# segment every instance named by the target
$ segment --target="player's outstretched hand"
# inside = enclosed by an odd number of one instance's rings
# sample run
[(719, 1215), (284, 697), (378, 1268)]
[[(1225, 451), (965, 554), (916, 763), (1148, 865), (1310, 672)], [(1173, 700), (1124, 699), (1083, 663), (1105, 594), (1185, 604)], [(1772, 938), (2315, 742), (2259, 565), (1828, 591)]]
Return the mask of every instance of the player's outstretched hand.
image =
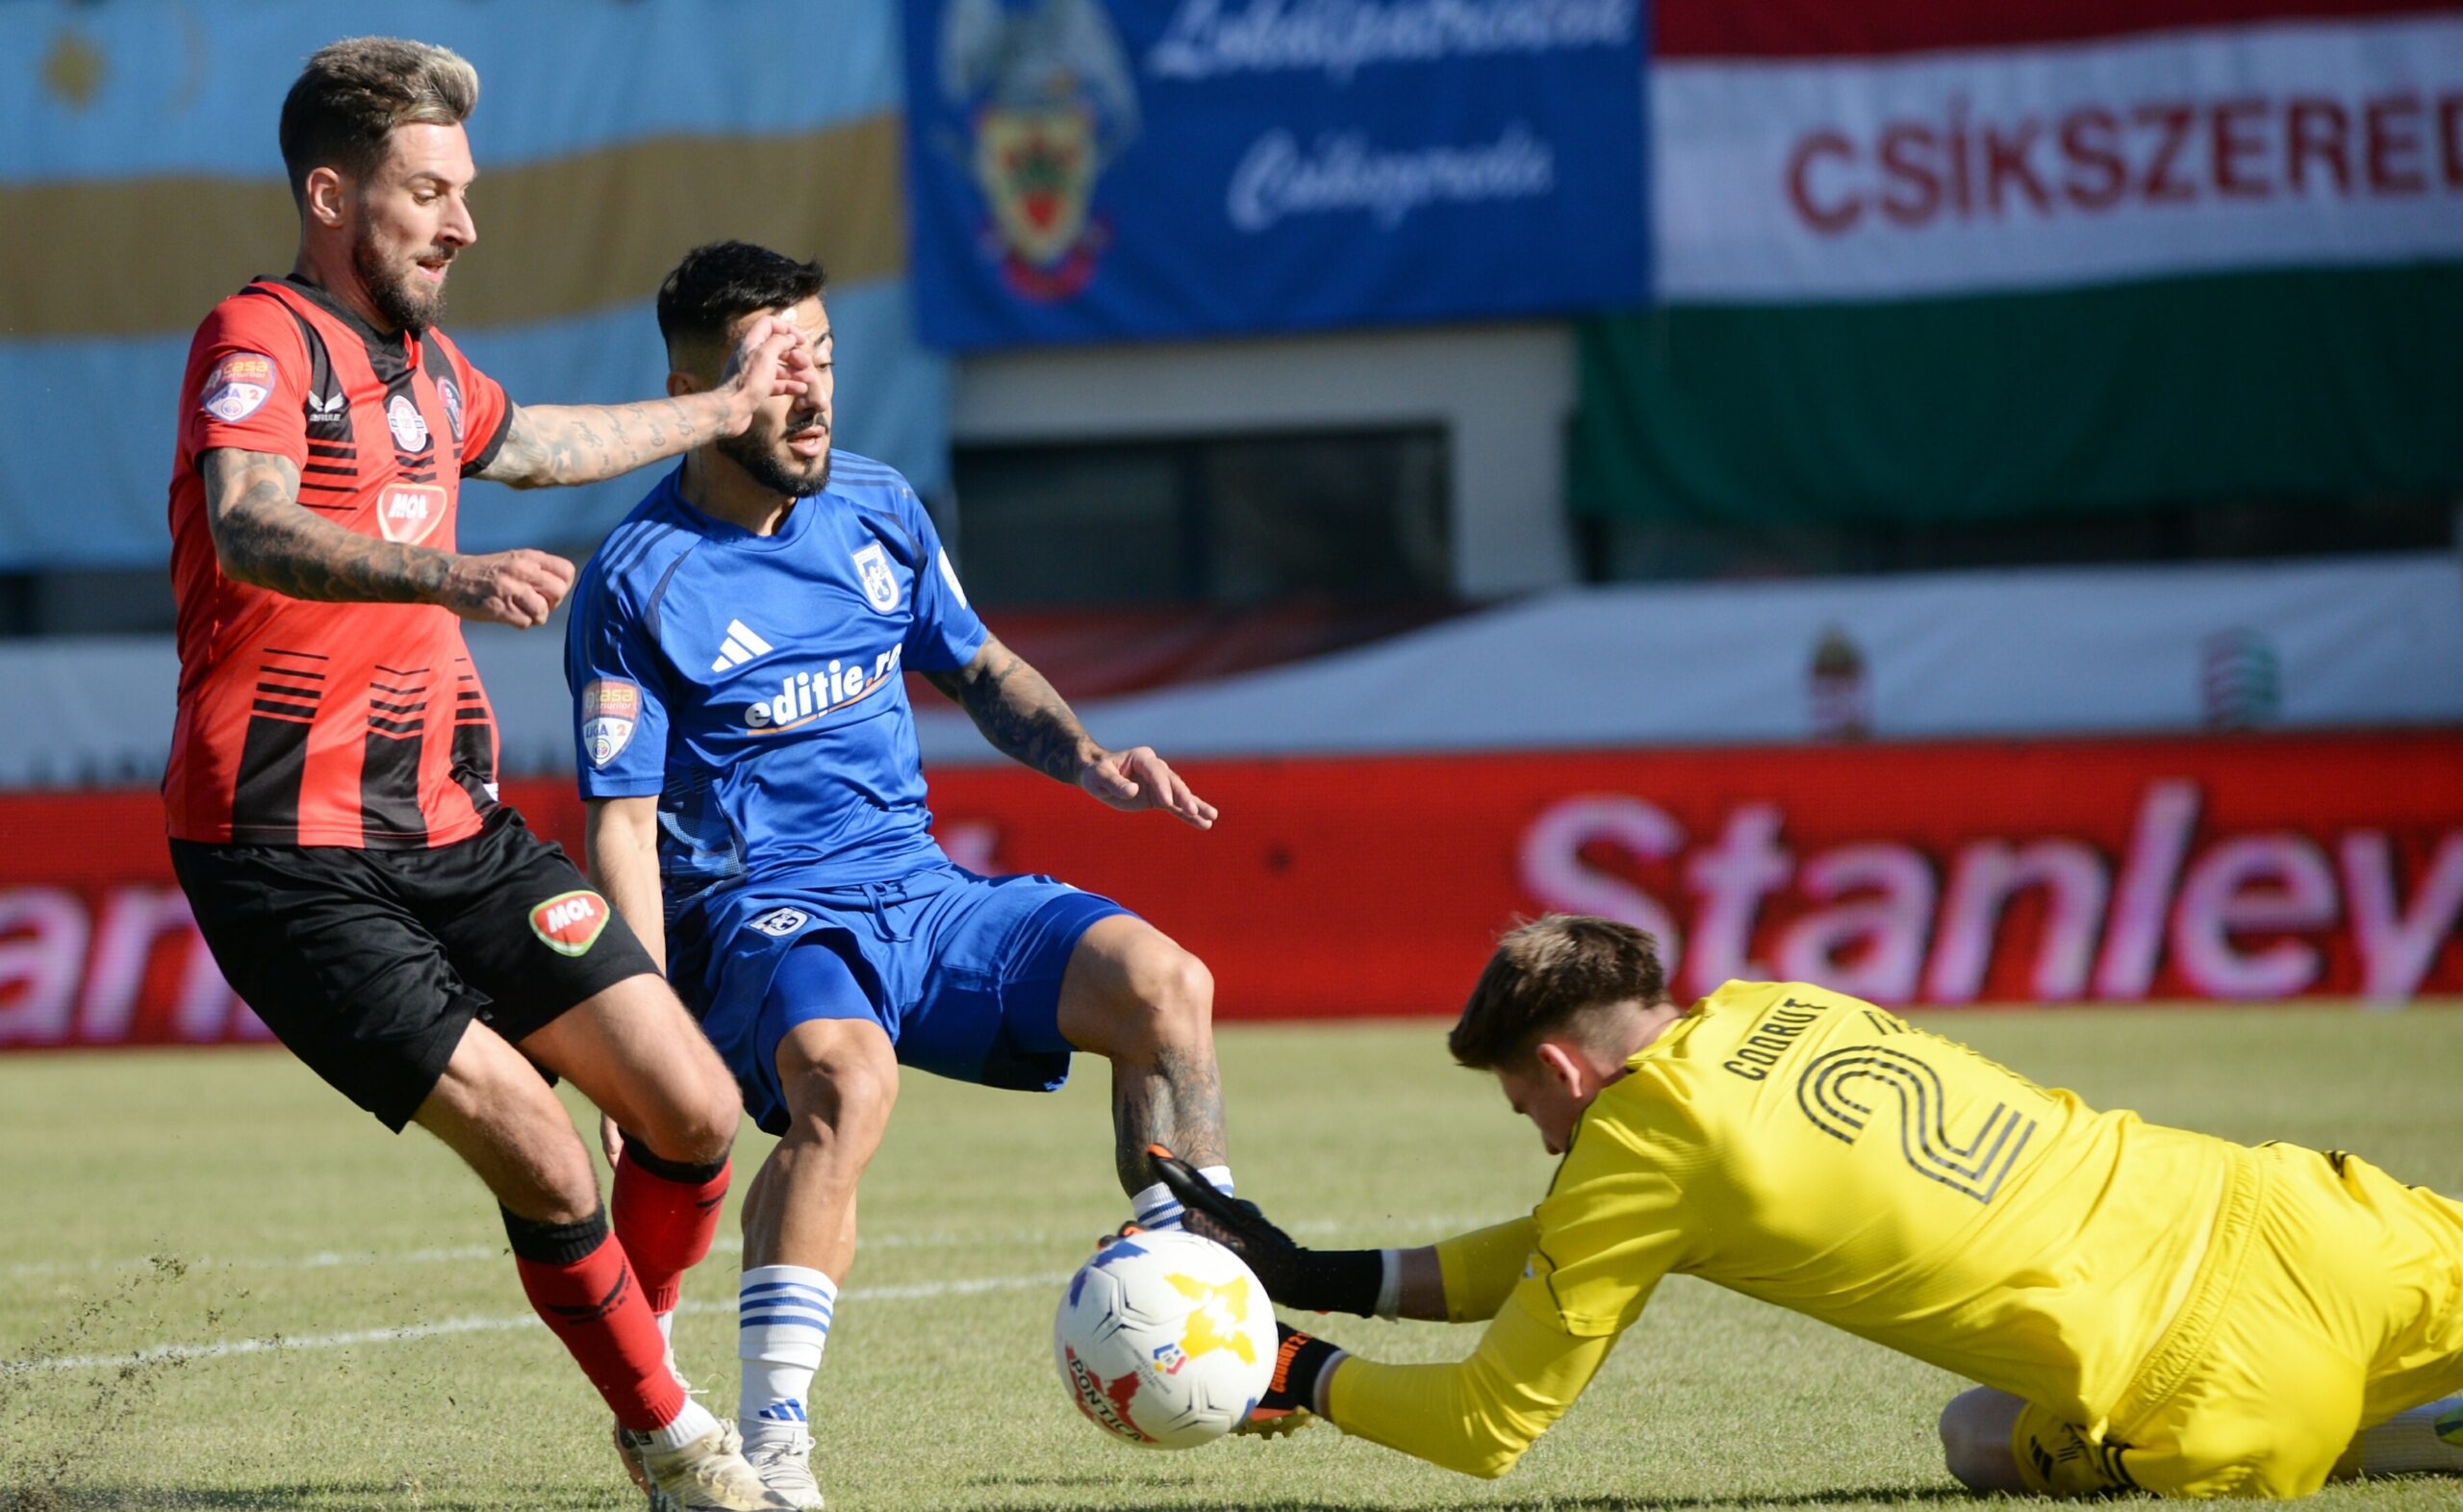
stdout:
[(1183, 1208), (1182, 1228), (1232, 1249), (1249, 1267), (1275, 1301), (1302, 1310), (1374, 1315), (1384, 1281), (1384, 1256), (1379, 1250), (1314, 1250), (1298, 1246), (1253, 1202), (1225, 1195), (1161, 1145), (1148, 1147), (1149, 1163)]
[(1218, 814), (1215, 806), (1197, 797), (1186, 783), (1151, 747), (1142, 745), (1120, 751), (1108, 751), (1081, 770), (1079, 783), (1089, 794), (1109, 806), (1127, 813), (1157, 808), (1201, 830), (1210, 829)]
[(576, 570), (571, 561), (535, 549), (520, 548), (503, 552), (450, 557), (438, 602), (461, 617), (525, 628), (542, 625), (571, 587)]
[(774, 315), (752, 322), (727, 361), (718, 391), (729, 401), (728, 435), (739, 435), (749, 428), (759, 405), (779, 394), (800, 395), (807, 391), (815, 373), (814, 358), (794, 321)]

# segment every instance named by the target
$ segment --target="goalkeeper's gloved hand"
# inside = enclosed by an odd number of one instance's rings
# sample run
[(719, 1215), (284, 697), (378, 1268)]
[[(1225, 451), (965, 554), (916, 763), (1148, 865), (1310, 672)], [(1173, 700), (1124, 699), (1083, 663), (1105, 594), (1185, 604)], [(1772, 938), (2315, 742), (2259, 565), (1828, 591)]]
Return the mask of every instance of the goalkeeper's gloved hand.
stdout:
[(1257, 1405), (1265, 1412), (1315, 1412), (1319, 1386), (1327, 1373), (1347, 1352), (1332, 1343), (1295, 1329), (1278, 1321), (1279, 1347), (1268, 1387)]
[(1275, 1301), (1299, 1309), (1377, 1316), (1386, 1278), (1386, 1255), (1380, 1249), (1316, 1250), (1300, 1247), (1264, 1216), (1256, 1203), (1225, 1195), (1164, 1147), (1155, 1144), (1147, 1149), (1154, 1171), (1183, 1207), (1181, 1225), (1188, 1231), (1230, 1247), (1250, 1267)]

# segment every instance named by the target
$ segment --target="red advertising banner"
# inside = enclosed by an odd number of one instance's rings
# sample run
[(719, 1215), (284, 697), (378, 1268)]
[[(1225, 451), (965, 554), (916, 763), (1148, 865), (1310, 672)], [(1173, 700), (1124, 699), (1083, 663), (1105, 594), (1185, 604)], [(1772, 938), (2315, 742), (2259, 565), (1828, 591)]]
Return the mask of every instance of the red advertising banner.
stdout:
[[(1612, 915), (1658, 932), (1688, 995), (1733, 976), (1810, 978), (1887, 1003), (2346, 999), (2463, 995), (2463, 732), (1556, 754), (1387, 757), (1191, 763), (1185, 772), (1223, 819), (1203, 835), (1155, 816), (1115, 816), (1071, 790), (1014, 769), (952, 769), (933, 782), (940, 836), (955, 858), (981, 870), (1043, 870), (1121, 899), (1207, 960), (1223, 1019), (1453, 1013), (1501, 926), (1549, 908)], [(214, 970), (168, 872), (155, 796), (134, 794), (0, 795), (0, 1047), (244, 1040), (264, 1035)], [(562, 780), (507, 785), (537, 828), (574, 844), (581, 807)]]

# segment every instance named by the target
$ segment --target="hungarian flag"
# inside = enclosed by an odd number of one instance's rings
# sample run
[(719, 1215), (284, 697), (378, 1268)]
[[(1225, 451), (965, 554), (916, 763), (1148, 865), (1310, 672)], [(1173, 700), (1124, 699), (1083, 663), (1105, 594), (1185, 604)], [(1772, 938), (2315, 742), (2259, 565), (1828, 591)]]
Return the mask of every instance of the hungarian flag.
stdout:
[(1666, 0), (1658, 13), (1651, 100), (1659, 309), (1586, 323), (1574, 488), (1578, 506), (1592, 514), (1718, 522), (1937, 520), (2245, 498), (2438, 495), (2463, 485), (2463, 10), (2366, 0)]

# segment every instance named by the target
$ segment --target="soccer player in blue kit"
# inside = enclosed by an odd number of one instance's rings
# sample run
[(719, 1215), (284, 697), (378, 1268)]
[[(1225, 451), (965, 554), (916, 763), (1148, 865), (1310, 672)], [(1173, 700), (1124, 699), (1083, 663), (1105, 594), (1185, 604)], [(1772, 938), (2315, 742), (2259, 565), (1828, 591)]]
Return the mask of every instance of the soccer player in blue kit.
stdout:
[(1147, 746), (1114, 752), (1094, 742), (1048, 681), (985, 630), (914, 491), (889, 466), (832, 448), (833, 346), (819, 266), (739, 241), (696, 248), (663, 283), (656, 305), (675, 395), (715, 388), (737, 334), (774, 315), (792, 321), (807, 341), (818, 378), (803, 392), (768, 403), (745, 435), (693, 451), (610, 535), (577, 581), (567, 635), (590, 860), (600, 889), (649, 947), (742, 1084), (749, 1113), (781, 1140), (747, 1191), (739, 1324), (745, 1452), (775, 1494), (819, 1507), (805, 1401), (855, 1244), (856, 1182), (881, 1138), (905, 1066), (1003, 1089), (1054, 1090), (1078, 1049), (1110, 1058), (1118, 1174), (1141, 1227), (1175, 1226), (1181, 1212), (1144, 1153), (1159, 1142), (1230, 1192), (1208, 972), (1193, 956), (1118, 904), (1042, 876), (979, 877), (953, 865), (934, 842), (902, 670), (914, 668), (963, 707), (995, 747), (1118, 810), (1158, 810), (1203, 830), (1216, 812)]

